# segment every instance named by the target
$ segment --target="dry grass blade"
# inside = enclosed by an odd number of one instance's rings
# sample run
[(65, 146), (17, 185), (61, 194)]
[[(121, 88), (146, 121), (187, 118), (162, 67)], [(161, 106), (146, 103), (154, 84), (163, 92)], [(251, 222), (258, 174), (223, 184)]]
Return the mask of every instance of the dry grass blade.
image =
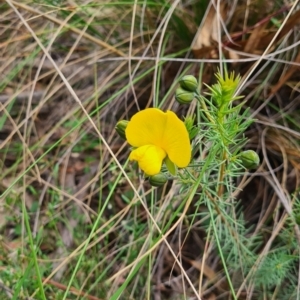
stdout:
[[(72, 31), (79, 35), (82, 35), (82, 31), (81, 31), (74, 27), (64, 23), (64, 21), (58, 19), (51, 16), (52, 15), (45, 14), (29, 6), (15, 1), (11, 1), (12, 4), (17, 7), (25, 10), (34, 14), (39, 17), (41, 16), (59, 25), (64, 25), (64, 27), (71, 31)], [(112, 52), (121, 56), (125, 56), (123, 52), (116, 49), (110, 45), (86, 33), (83, 33), (83, 37), (87, 38), (87, 39), (96, 44), (107, 49)], [(72, 10), (76, 10), (73, 6)]]

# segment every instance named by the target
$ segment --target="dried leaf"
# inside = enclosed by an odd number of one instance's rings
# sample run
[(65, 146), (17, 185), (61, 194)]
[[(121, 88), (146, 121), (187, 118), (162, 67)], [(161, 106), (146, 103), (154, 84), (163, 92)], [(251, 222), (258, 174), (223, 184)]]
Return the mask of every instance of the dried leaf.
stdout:
[(218, 41), (219, 32), (219, 27), (221, 28), (218, 23), (220, 22), (219, 17), (224, 18), (226, 14), (226, 7), (223, 1), (220, 5), (220, 15), (218, 15), (216, 10), (213, 5), (210, 6), (209, 11), (206, 16), (201, 28), (199, 28), (192, 46), (192, 50), (194, 51), (195, 56), (199, 56), (200, 53), (210, 52), (214, 48), (213, 44)]
[(244, 48), (244, 52), (249, 53), (255, 53), (258, 46), (259, 45), (261, 44), (261, 40), (265, 33), (265, 28), (267, 24), (268, 23), (263, 23), (262, 25), (255, 28), (254, 28), (250, 35), (250, 36), (247, 41)]

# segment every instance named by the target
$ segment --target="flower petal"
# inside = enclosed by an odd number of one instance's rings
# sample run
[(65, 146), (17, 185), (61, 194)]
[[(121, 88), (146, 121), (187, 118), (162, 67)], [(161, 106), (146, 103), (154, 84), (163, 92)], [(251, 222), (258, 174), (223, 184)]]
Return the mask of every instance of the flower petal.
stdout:
[(130, 160), (134, 160), (138, 162), (140, 169), (146, 173), (148, 175), (155, 175), (159, 173), (161, 169), (163, 159), (166, 157), (166, 152), (160, 148), (156, 146), (152, 145), (146, 145), (138, 148), (132, 151), (129, 157)]
[(128, 143), (134, 147), (138, 147), (146, 145), (151, 145), (161, 146), (164, 132), (165, 125), (167, 121), (167, 114), (156, 108), (148, 108), (137, 113), (132, 117), (128, 124), (125, 132)]
[[(149, 108), (136, 113), (130, 120), (125, 131), (127, 142), (135, 147), (147, 146), (152, 145), (162, 149), (166, 152), (170, 160), (179, 167), (185, 167), (189, 164), (191, 157), (190, 141), (188, 132), (183, 122), (177, 117), (175, 113), (168, 111), (165, 113), (159, 109), (155, 108)], [(139, 163), (142, 170), (146, 168), (143, 162)], [(133, 158), (135, 154), (131, 154), (130, 157), (135, 160), (142, 161), (142, 159)], [(133, 151), (139, 150), (137, 149)]]
[(181, 168), (186, 167), (189, 163), (191, 159), (191, 149), (189, 135), (187, 130), (184, 124), (176, 115), (176, 114), (171, 111), (166, 111), (167, 121), (165, 125), (163, 139), (163, 143), (162, 148), (166, 151), (169, 158), (174, 164)]

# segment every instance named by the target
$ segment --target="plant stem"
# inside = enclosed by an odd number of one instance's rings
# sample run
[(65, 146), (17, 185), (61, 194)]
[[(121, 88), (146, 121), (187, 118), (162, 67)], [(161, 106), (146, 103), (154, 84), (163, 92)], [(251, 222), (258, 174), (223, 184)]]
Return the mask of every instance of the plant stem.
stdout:
[[(211, 222), (216, 240), (217, 245), (222, 263), (224, 267), (224, 269), (227, 279), (230, 289), (232, 293), (233, 298), (236, 300), (237, 298), (235, 294), (235, 291), (230, 278), (230, 275), (227, 268), (225, 258), (224, 258), (218, 235), (217, 229), (215, 223), (215, 221), (212, 217)], [(210, 212), (211, 218), (213, 215), (213, 213), (211, 205), (209, 201), (208, 201), (207, 205)]]

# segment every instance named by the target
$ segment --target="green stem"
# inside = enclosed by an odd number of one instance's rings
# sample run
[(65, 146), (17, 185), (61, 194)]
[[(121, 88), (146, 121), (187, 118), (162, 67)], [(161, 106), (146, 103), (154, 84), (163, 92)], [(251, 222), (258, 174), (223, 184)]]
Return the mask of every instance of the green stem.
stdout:
[[(222, 250), (218, 236), (218, 232), (215, 224), (215, 220), (212, 218), (211, 222), (216, 240), (217, 245), (222, 263), (224, 267), (224, 269), (227, 279), (232, 295), (235, 300), (237, 300), (237, 297), (236, 297), (234, 288), (230, 278), (230, 275), (227, 268), (225, 258), (224, 258)], [(211, 217), (213, 216), (213, 213), (210, 201), (207, 201), (207, 204)]]
[[(219, 184), (218, 189), (217, 195), (218, 193), (218, 197), (221, 197), (223, 193), (224, 189), (224, 187), (222, 183), (224, 178), (225, 173), (226, 161), (227, 155), (225, 149), (223, 152), (222, 159), (223, 163), (222, 163), (219, 175), (219, 181), (218, 179)], [(203, 98), (197, 91), (195, 97), (198, 100), (205, 114), (208, 119), (212, 124), (216, 124), (215, 120), (213, 118), (209, 112), (209, 111)], [(223, 114), (218, 114), (218, 120), (221, 125), (225, 124), (224, 123), (224, 120), (225, 118)], [(226, 144), (224, 140), (224, 145)]]
[(37, 278), (37, 282), (39, 287), (40, 295), (42, 300), (46, 300), (46, 297), (44, 292), (42, 279), (37, 259), (35, 246), (34, 244), (30, 226), (29, 221), (28, 215), (24, 201), (23, 202), (22, 207), (24, 218), (26, 229), (28, 235), (30, 246), (31, 251), (33, 256), (33, 259), (36, 271)]
[(223, 161), (221, 166), (218, 181), (218, 192), (217, 192), (219, 199), (223, 194), (224, 190), (224, 186), (222, 182), (223, 182), (225, 174), (225, 170), (226, 164), (227, 154), (225, 150), (223, 150), (222, 161)]

